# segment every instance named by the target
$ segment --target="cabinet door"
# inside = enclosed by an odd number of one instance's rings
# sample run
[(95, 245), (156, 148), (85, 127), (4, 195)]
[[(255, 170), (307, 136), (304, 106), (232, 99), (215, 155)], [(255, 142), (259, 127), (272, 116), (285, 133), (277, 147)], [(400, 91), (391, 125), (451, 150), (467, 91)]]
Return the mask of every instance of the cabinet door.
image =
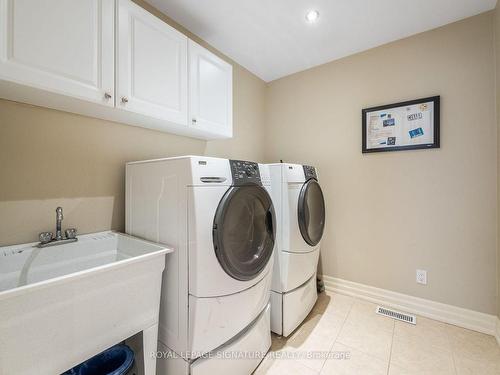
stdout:
[(215, 134), (227, 137), (232, 137), (232, 66), (201, 46), (190, 40), (189, 43), (189, 57), (190, 71), (189, 80), (190, 114), (189, 118), (190, 126)]
[(183, 125), (187, 125), (187, 37), (135, 4), (128, 0), (119, 0), (118, 22), (117, 85), (117, 107), (134, 112)]
[(114, 0), (0, 0), (0, 79), (110, 106), (114, 106)]

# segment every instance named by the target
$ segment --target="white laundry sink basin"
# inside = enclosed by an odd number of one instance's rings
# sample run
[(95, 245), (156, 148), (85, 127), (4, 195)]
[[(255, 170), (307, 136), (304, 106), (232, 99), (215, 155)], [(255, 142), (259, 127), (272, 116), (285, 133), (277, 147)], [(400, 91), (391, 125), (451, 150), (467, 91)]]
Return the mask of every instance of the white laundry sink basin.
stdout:
[(142, 331), (144, 350), (147, 354), (141, 372), (154, 374), (155, 360), (149, 353), (156, 350), (157, 331), (162, 273), (165, 263), (165, 256), (171, 249), (126, 235), (112, 232), (103, 232), (94, 234), (79, 236), (80, 241), (41, 249), (32, 244), (0, 247), (0, 374), (59, 374), (113, 345), (133, 335)]

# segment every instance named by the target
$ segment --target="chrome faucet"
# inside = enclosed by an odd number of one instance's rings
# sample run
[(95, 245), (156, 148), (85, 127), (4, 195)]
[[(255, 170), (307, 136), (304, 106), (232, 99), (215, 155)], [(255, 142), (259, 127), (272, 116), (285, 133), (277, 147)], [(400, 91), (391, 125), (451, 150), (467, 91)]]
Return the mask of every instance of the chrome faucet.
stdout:
[(56, 231), (55, 238), (52, 232), (43, 232), (39, 234), (39, 238), (40, 242), (37, 246), (42, 248), (66, 243), (75, 242), (79, 239), (76, 238), (77, 229), (73, 228), (66, 229), (64, 237), (62, 231), (63, 211), (62, 207), (57, 207), (56, 212)]

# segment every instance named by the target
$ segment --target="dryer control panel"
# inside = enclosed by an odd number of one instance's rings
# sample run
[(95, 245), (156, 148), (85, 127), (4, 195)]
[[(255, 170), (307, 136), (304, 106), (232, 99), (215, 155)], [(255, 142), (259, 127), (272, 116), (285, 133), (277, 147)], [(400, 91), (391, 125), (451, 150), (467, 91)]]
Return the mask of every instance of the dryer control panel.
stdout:
[(306, 181), (312, 178), (317, 180), (317, 177), (315, 168), (313, 166), (309, 166), (305, 165), (303, 166), (305, 178)]
[(253, 162), (237, 160), (230, 160), (231, 171), (233, 179), (233, 184), (237, 186), (251, 183), (255, 184), (262, 185), (261, 181), (259, 168), (257, 163)]

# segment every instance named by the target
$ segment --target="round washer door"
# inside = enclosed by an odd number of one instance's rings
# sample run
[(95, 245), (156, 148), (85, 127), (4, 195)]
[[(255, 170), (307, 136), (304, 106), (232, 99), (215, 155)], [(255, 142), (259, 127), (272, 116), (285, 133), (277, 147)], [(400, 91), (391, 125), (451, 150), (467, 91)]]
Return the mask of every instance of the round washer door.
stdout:
[(215, 252), (218, 260), (225, 272), (237, 280), (245, 281), (253, 279), (264, 269), (272, 255), (275, 241), (275, 214), (270, 196), (264, 188), (258, 185), (244, 185), (230, 188), (224, 195), (219, 204), (215, 215), (213, 229), (213, 240)]
[(300, 231), (303, 238), (310, 246), (316, 246), (320, 241), (323, 234), (325, 222), (325, 206), (324, 197), (319, 183), (314, 179), (310, 179), (303, 185), (299, 195), (298, 204), (298, 219)]

